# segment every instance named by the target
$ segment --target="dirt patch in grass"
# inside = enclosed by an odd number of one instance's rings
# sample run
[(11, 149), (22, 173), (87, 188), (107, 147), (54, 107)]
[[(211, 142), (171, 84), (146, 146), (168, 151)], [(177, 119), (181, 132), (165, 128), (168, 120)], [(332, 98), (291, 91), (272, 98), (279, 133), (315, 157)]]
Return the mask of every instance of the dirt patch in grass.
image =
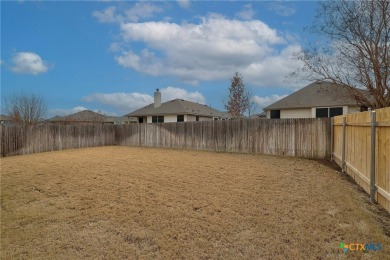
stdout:
[[(1, 158), (1, 259), (45, 258), (50, 259), (126, 259), (147, 258), (174, 259), (178, 258), (217, 259), (307, 259), (386, 258), (389, 254), (390, 238), (385, 234), (390, 222), (389, 214), (368, 203), (368, 196), (334, 169), (319, 162), (296, 158), (143, 148), (119, 147), (102, 147), (37, 154), (5, 158)], [(350, 251), (344, 254), (338, 247), (340, 243), (381, 243), (382, 251)]]

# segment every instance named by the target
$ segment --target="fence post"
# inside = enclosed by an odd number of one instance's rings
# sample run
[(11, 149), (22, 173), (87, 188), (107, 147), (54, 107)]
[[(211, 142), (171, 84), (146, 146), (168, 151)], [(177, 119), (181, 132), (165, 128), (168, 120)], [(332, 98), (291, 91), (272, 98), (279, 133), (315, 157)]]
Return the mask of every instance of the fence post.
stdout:
[(343, 173), (347, 170), (345, 169), (346, 164), (345, 160), (346, 160), (345, 156), (346, 142), (346, 116), (343, 116), (343, 122), (342, 127), (343, 125), (342, 134), (342, 171)]
[(376, 111), (372, 111), (371, 114), (371, 149), (370, 154), (371, 152), (370, 169), (370, 202), (373, 203), (375, 202), (375, 193), (376, 189), (375, 184), (375, 150), (376, 126)]
[(330, 148), (330, 160), (333, 161), (333, 150), (334, 134), (334, 119), (332, 116), (331, 121), (331, 133)]

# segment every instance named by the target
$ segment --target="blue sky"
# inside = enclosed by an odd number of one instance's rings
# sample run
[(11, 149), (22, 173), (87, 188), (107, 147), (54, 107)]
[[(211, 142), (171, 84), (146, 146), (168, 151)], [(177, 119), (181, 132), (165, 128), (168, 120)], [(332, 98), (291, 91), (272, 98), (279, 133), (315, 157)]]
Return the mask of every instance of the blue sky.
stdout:
[(54, 2), (42, 1), (1, 2), (1, 98), (22, 92), (42, 95), (48, 102), (48, 116), (64, 115), (86, 109), (103, 112), (109, 115), (123, 115), (153, 102), (152, 96), (156, 88), (161, 89), (163, 101), (180, 98), (209, 105), (223, 111), (223, 102), (227, 97), (231, 78), (237, 70), (243, 76), (246, 87), (250, 88), (261, 113), (263, 107), (308, 84), (308, 82), (287, 78), (288, 74), (300, 66), (299, 62), (292, 59), (292, 54), (311, 43), (315, 39), (303, 30), (311, 24), (315, 14), (316, 2), (308, 1), (297, 2), (233, 1), (155, 1), (151, 2), (89, 1)]

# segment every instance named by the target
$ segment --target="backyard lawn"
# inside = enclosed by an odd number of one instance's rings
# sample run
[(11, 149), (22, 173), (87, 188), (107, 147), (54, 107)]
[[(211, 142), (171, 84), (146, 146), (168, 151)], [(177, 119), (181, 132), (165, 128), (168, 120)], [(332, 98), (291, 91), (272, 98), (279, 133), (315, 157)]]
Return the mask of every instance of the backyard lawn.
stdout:
[[(384, 259), (390, 255), (390, 214), (368, 203), (368, 196), (350, 180), (325, 163), (310, 160), (286, 157), (145, 148), (123, 147), (108, 147), (92, 148), (1, 158), (1, 259), (195, 259), (334, 259), (361, 258)], [(341, 242), (348, 244), (381, 244), (381, 250), (344, 252), (338, 248)]]

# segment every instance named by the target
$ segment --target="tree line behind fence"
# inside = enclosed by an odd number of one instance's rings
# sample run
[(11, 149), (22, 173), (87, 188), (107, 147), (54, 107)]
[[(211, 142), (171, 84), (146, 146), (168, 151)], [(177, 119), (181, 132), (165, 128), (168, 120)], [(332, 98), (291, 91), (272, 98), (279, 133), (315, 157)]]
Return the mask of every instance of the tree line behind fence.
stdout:
[(261, 119), (242, 119), (240, 120), (212, 121), (184, 122), (176, 123), (112, 125), (50, 125), (28, 126), (0, 126), (1, 144), (1, 157), (51, 151), (89, 147), (113, 145), (158, 147), (229, 152), (258, 153), (265, 154), (295, 156), (307, 158), (327, 158), (330, 153), (330, 119), (277, 119), (273, 120)]

